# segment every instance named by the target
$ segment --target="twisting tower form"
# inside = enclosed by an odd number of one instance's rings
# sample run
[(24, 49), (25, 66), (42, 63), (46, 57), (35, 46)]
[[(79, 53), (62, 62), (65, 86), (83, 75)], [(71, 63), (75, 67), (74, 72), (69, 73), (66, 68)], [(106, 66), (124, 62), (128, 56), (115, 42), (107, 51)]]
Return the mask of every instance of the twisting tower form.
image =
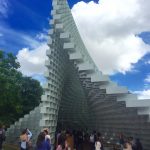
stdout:
[(48, 41), (49, 48), (46, 53), (49, 59), (45, 63), (47, 70), (45, 73), (45, 77), (47, 78), (47, 82), (44, 87), (44, 94), (41, 99), (41, 104), (27, 115), (26, 115), (9, 128), (7, 132), (7, 142), (14, 142), (19, 135), (21, 129), (28, 127), (33, 133), (33, 142), (35, 142), (37, 135), (42, 128), (49, 127), (51, 134), (51, 136), (54, 140), (54, 135), (57, 125), (65, 128), (69, 127), (74, 129), (81, 128), (87, 128), (93, 130), (98, 130), (106, 136), (111, 137), (120, 132), (122, 132), (126, 135), (140, 138), (144, 146), (144, 150), (149, 150), (150, 144), (150, 100), (138, 100), (136, 95), (130, 93), (125, 87), (121, 87), (110, 80), (108, 76), (104, 75), (98, 69), (92, 59), (89, 55), (86, 48), (83, 43), (66, 0), (52, 0), (53, 9), (51, 12), (52, 18), (50, 21), (51, 28), (48, 33), (50, 37)]

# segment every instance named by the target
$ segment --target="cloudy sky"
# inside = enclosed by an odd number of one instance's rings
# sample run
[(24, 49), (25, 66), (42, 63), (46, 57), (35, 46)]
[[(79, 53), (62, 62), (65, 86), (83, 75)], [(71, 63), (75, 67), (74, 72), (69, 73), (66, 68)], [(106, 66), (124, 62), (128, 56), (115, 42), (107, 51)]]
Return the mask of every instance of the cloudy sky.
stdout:
[[(97, 0), (93, 1), (87, 0), (79, 1), (81, 0), (68, 0), (71, 9), (78, 28), (82, 38), (90, 54), (101, 71), (106, 74), (110, 75), (112, 80), (123, 86), (127, 86), (129, 90), (139, 94), (139, 98), (150, 98), (150, 18), (149, 10), (150, 6), (150, 0)], [(48, 48), (46, 43), (47, 41), (47, 32), (50, 27), (49, 24), (51, 5), (51, 0), (29, 0), (31, 1), (23, 0), (0, 0), (0, 49), (5, 51), (14, 53), (17, 57), (21, 65), (20, 69), (24, 75), (30, 76), (43, 82), (44, 80), (43, 75), (44, 69), (45, 52)]]

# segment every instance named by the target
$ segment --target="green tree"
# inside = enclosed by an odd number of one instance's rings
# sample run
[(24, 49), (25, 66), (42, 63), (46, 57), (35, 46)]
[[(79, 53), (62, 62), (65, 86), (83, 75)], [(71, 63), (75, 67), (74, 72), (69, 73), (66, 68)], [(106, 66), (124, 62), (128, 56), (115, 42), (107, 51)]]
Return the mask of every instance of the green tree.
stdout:
[(20, 65), (16, 60), (17, 60), (15, 56), (14, 56), (10, 53), (6, 54), (2, 51), (0, 51), (0, 121), (6, 124), (9, 124), (15, 121), (20, 117), (27, 113), (40, 103), (40, 98), (42, 94), (42, 88), (39, 83), (39, 82), (35, 80), (30, 77), (24, 77), (21, 72), (20, 73), (17, 69), (21, 66)]
[(17, 61), (15, 65), (16, 56), (15, 58), (12, 54), (6, 54), (2, 51), (0, 51), (0, 115), (1, 121), (8, 123), (13, 121), (17, 118), (18, 114), (22, 112), (21, 105), (19, 89), (20, 89), (20, 84), (19, 80), (21, 80), (22, 74), (19, 72), (17, 70), (19, 66), (19, 64)]
[(41, 87), (39, 82), (37, 80), (33, 79), (30, 77), (23, 77), (21, 87), (21, 94), (22, 100), (23, 110), (23, 114), (26, 114), (36, 106), (38, 106), (40, 102), (41, 96), (43, 92), (43, 91), (42, 87)]

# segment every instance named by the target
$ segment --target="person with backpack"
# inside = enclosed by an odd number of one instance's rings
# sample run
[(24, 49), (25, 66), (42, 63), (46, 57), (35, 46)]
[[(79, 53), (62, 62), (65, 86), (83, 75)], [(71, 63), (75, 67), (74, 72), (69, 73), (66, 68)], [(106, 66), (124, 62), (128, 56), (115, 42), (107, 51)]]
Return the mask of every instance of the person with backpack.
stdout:
[(3, 128), (2, 124), (0, 124), (0, 150), (2, 150), (2, 145), (5, 140), (5, 130)]

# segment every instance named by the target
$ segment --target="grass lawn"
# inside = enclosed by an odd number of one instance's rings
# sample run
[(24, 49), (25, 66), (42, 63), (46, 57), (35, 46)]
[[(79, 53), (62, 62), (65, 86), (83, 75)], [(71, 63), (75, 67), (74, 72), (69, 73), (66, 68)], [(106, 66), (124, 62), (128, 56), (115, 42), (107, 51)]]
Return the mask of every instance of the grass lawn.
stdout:
[(4, 144), (3, 149), (6, 150), (18, 150), (20, 149), (16, 147), (18, 146)]

